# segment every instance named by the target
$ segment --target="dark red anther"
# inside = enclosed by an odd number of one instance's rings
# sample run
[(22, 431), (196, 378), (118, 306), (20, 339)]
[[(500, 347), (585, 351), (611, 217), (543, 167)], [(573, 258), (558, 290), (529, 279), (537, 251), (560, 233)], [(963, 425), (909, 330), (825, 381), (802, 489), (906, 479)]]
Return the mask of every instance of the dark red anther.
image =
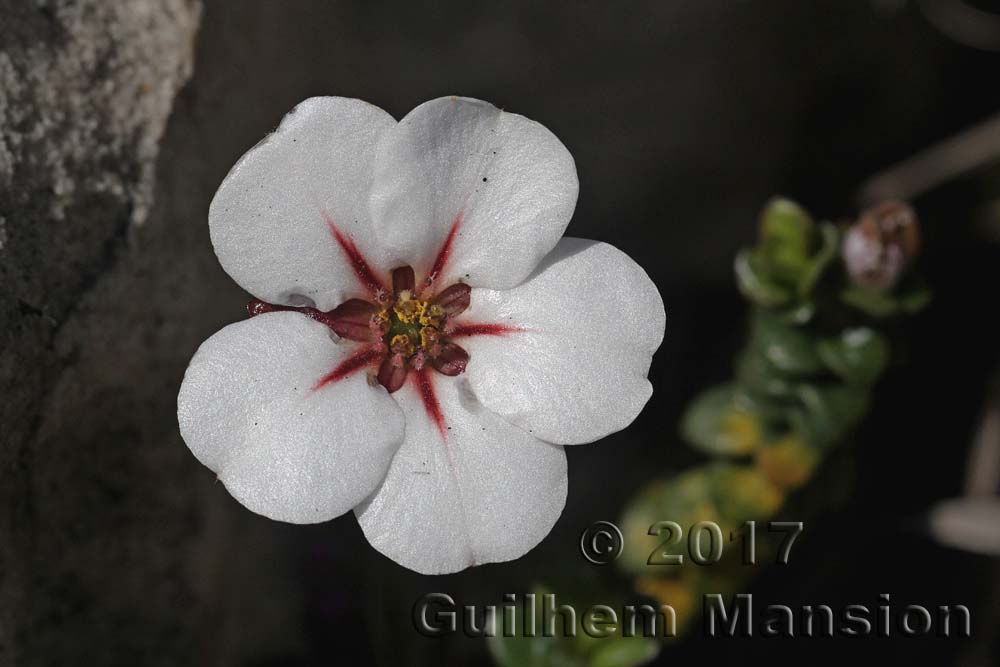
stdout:
[(451, 317), (459, 314), (466, 310), (470, 304), (471, 293), (471, 289), (468, 285), (461, 283), (456, 283), (447, 288), (433, 298), (432, 303), (441, 306), (444, 310), (446, 316)]
[(436, 370), (441, 373), (448, 376), (455, 376), (460, 374), (465, 371), (469, 359), (469, 355), (462, 347), (450, 342), (446, 342), (440, 346), (440, 350), (436, 356), (429, 359), (429, 363)]
[(403, 290), (407, 290), (413, 293), (415, 282), (414, 270), (409, 266), (403, 266), (392, 271), (392, 282), (394, 294), (399, 295)]
[(405, 382), (409, 368), (409, 361), (403, 360), (401, 364), (398, 355), (389, 354), (385, 357), (380, 366), (377, 376), (378, 383), (385, 387), (388, 392), (392, 393), (398, 390)]
[(341, 337), (351, 340), (365, 342), (371, 342), (377, 340), (377, 335), (371, 327), (372, 316), (379, 311), (379, 307), (361, 299), (352, 299), (343, 303), (335, 309), (325, 314), (323, 319), (316, 317), (319, 321), (323, 321)]

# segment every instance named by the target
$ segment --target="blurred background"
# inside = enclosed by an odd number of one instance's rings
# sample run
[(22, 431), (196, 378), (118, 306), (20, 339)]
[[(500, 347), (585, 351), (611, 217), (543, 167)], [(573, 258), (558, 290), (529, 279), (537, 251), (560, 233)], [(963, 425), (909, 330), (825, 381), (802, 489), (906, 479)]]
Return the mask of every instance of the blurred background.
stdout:
[[(409, 618), (414, 601), (429, 592), (448, 592), (461, 604), (499, 604), (503, 594), (547, 584), (559, 597), (631, 586), (619, 570), (587, 566), (579, 554), (579, 532), (598, 519), (616, 520), (643, 485), (706, 460), (681, 441), (677, 427), (686, 405), (700, 391), (731, 376), (735, 356), (745, 340), (748, 307), (733, 282), (733, 256), (756, 239), (759, 212), (773, 194), (788, 195), (823, 220), (856, 218), (869, 178), (1000, 113), (998, 20), (986, 3), (941, 2), (796, 0), (502, 3), (167, 0), (0, 0), (0, 665), (491, 665), (484, 639), (420, 637)], [(550, 536), (524, 559), (437, 578), (411, 574), (368, 547), (352, 515), (308, 528), (274, 523), (241, 508), (185, 448), (177, 429), (174, 401), (185, 367), (198, 344), (225, 324), (244, 318), (247, 296), (222, 272), (208, 240), (207, 204), (231, 165), (306, 96), (337, 95), (366, 99), (399, 118), (420, 102), (449, 93), (477, 97), (539, 121), (561, 138), (577, 160), (582, 192), (568, 234), (611, 242), (637, 260), (657, 283), (667, 307), (667, 336), (652, 365), (653, 400), (631, 427), (592, 446), (571, 448), (568, 506)], [(799, 660), (825, 665), (860, 659), (939, 665), (999, 665), (1000, 568), (995, 558), (941, 546), (929, 538), (922, 519), (935, 502), (964, 494), (971, 447), (994, 385), (1000, 348), (1000, 190), (996, 159), (982, 158), (973, 167), (907, 193), (925, 224), (921, 272), (935, 294), (932, 304), (894, 330), (896, 362), (873, 389), (871, 407), (855, 433), (849, 456), (822, 472), (823, 490), (807, 517), (784, 513), (807, 524), (786, 567), (763, 568), (747, 586), (762, 603), (878, 606), (880, 592), (903, 604), (966, 604), (973, 612), (972, 638), (711, 640), (696, 632), (666, 645), (656, 663)]]

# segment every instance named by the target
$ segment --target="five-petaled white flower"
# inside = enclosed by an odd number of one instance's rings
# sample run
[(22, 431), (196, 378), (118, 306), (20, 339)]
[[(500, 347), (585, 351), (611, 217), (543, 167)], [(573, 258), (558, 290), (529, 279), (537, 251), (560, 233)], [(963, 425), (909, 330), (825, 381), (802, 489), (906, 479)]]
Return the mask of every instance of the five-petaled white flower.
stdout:
[(523, 556), (549, 532), (566, 502), (567, 464), (562, 445), (591, 442), (631, 424), (652, 393), (646, 374), (664, 331), (665, 316), (659, 292), (642, 269), (626, 255), (608, 244), (561, 237), (574, 211), (579, 186), (574, 161), (562, 143), (542, 125), (477, 100), (451, 97), (425, 102), (398, 123), (385, 111), (359, 100), (323, 96), (306, 100), (285, 117), (277, 130), (242, 157), (220, 186), (208, 212), (212, 242), (224, 270), (256, 298), (248, 305), (252, 318), (225, 327), (199, 347), (186, 373), (178, 398), (179, 430), (190, 449), (245, 507), (273, 519), (296, 523), (323, 522), (353, 509), (369, 542), (380, 552), (418, 573), (442, 573)]

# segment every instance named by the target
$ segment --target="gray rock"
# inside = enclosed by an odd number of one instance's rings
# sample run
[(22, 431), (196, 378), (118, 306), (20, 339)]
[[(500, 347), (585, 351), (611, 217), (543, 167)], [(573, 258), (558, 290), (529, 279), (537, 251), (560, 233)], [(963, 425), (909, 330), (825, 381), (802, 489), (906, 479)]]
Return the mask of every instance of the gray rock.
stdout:
[[(127, 651), (131, 610), (118, 605), (118, 589), (139, 586), (138, 578), (109, 581), (110, 574), (136, 562), (129, 570), (161, 573), (180, 566), (180, 556), (145, 551), (136, 527), (156, 520), (167, 499), (128, 482), (139, 459), (125, 448), (101, 452), (108, 443), (134, 442), (135, 419), (113, 419), (141, 410), (142, 397), (86, 375), (94, 362), (116, 367), (113, 357), (90, 363), (92, 346), (79, 342), (106, 340), (116, 328), (99, 328), (85, 302), (123, 255), (132, 228), (143, 223), (150, 212), (159, 145), (176, 93), (191, 74), (194, 39), (202, 10), (198, 0), (36, 0), (0, 0), (0, 263), (0, 508), (0, 665), (36, 664), (38, 646), (67, 631), (77, 640), (59, 642), (65, 649), (47, 651), (45, 664), (79, 663), (80, 656), (68, 655), (70, 645), (86, 654), (89, 641), (117, 641)], [(129, 591), (129, 595), (171, 595), (178, 606), (184, 605), (184, 589), (168, 580), (161, 590)], [(179, 532), (175, 519), (158, 531), (144, 531), (147, 541), (163, 543)], [(175, 664), (185, 653), (167, 642), (161, 660)], [(150, 619), (164, 638), (171, 631), (169, 618)], [(71, 622), (80, 618), (103, 619), (98, 626)], [(114, 312), (120, 322), (129, 309)], [(114, 351), (122, 341), (107, 340)], [(99, 607), (103, 614), (85, 613)]]

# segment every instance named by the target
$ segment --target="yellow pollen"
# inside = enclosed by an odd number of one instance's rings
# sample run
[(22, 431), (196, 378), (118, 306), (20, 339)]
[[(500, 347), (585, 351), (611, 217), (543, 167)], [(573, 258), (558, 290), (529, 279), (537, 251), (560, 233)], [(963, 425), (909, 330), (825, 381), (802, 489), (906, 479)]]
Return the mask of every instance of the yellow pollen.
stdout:
[(419, 321), (421, 325), (435, 327), (440, 326), (443, 317), (445, 313), (443, 308), (437, 304), (427, 304), (419, 317)]
[(390, 323), (390, 317), (388, 308), (383, 308), (382, 310), (373, 316), (373, 322), (376, 327), (388, 329)]
[(397, 334), (390, 340), (390, 349), (393, 353), (400, 354), (406, 357), (412, 356), (414, 352), (414, 346), (409, 336), (402, 334)]
[(439, 336), (438, 330), (433, 327), (427, 326), (423, 326), (420, 331), (421, 347), (426, 350), (431, 348), (434, 343), (438, 342)]
[(393, 309), (398, 319), (405, 324), (413, 324), (421, 320), (427, 307), (427, 302), (418, 299), (414, 299), (408, 290), (403, 290), (397, 299)]

